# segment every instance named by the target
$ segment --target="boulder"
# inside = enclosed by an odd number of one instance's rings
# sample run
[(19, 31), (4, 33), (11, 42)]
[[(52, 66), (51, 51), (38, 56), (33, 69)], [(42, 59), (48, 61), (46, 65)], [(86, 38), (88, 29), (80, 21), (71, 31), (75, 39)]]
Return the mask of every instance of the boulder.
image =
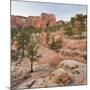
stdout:
[(68, 72), (69, 73), (71, 73), (73, 78), (72, 77), (73, 81), (72, 85), (75, 85), (86, 84), (86, 77), (87, 79), (86, 75), (87, 77), (86, 72), (87, 74), (86, 70), (86, 66), (87, 68), (86, 64), (84, 64), (74, 60), (65, 60), (61, 62), (60, 63), (57, 67), (58, 68), (62, 68)]
[(45, 47), (40, 47), (39, 52), (42, 56), (39, 61), (41, 64), (49, 64), (47, 65), (51, 68), (54, 68), (58, 65), (61, 60), (61, 59), (57, 53)]
[(31, 86), (31, 88), (42, 87), (51, 87), (58, 86), (69, 85), (67, 84), (71, 83), (72, 79), (71, 81), (71, 75), (66, 72), (68, 71), (63, 70), (65, 69), (60, 68), (55, 70), (47, 76), (46, 77), (37, 79), (35, 83)]
[(72, 79), (72, 75), (69, 74), (71, 73), (69, 73), (65, 70), (63, 68), (59, 68), (55, 70), (50, 74), (51, 80), (52, 80), (56, 83), (60, 85), (69, 85), (67, 84), (71, 83)]

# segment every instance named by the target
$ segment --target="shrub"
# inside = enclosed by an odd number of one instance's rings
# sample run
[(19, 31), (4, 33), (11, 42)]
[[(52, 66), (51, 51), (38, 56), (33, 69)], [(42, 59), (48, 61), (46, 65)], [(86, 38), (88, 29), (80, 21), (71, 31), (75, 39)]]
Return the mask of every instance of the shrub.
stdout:
[(61, 38), (57, 40), (56, 41), (53, 35), (52, 37), (52, 42), (49, 44), (48, 45), (49, 48), (57, 52), (58, 52), (58, 51), (62, 46), (62, 39)]
[(68, 23), (66, 23), (64, 27), (65, 33), (66, 35), (71, 36), (73, 35), (72, 26), (70, 22)]

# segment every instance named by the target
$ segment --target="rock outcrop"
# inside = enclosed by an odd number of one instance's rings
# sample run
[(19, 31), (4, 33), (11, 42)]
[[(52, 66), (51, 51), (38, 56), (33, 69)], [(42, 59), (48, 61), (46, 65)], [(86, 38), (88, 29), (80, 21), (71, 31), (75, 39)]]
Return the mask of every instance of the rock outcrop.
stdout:
[(24, 28), (29, 28), (36, 27), (34, 28), (38, 27), (38, 25), (40, 17), (38, 16), (31, 16), (27, 17), (27, 18), (24, 24)]
[(87, 79), (86, 70), (86, 66), (87, 68), (86, 64), (81, 63), (77, 61), (71, 60), (65, 60), (61, 62), (57, 67), (58, 68), (62, 68), (68, 72), (69, 73), (71, 73), (73, 82), (72, 85), (75, 85), (86, 84), (86, 77)]
[(12, 14), (11, 19), (11, 27), (14, 28), (32, 28), (30, 27), (39, 28), (43, 28), (55, 26), (57, 25), (55, 15), (54, 14), (50, 14), (42, 13), (41, 16), (30, 16), (26, 17), (18, 16), (13, 16)]
[(23, 26), (26, 20), (26, 17), (20, 16), (16, 16), (12, 15), (11, 18), (11, 28), (15, 28), (18, 29), (23, 28)]
[(52, 27), (52, 26), (56, 26), (56, 20), (55, 15), (51, 14), (42, 13), (40, 17), (39, 24), (41, 28)]
[(86, 64), (81, 63), (73, 60), (65, 60), (61, 62), (60, 63), (57, 67), (57, 69), (55, 69), (50, 75), (52, 81), (53, 79), (53, 82), (58, 83), (56, 84), (61, 86), (62, 85), (75, 85), (86, 84)]
[(82, 85), (86, 84), (86, 64), (80, 63), (76, 61), (72, 60), (65, 60), (61, 62), (60, 61), (60, 65), (58, 65), (57, 69), (56, 69), (51, 73), (47, 76), (46, 77), (37, 79), (35, 83), (30, 87), (32, 88), (41, 87), (45, 87), (60, 86), (75, 85)]
[(56, 67), (59, 63), (60, 61), (61, 63), (61, 57), (59, 57), (59, 55), (55, 52), (45, 47), (41, 47), (39, 50), (39, 52), (42, 56), (39, 61), (41, 64), (48, 64), (50, 70), (51, 69), (52, 69)]

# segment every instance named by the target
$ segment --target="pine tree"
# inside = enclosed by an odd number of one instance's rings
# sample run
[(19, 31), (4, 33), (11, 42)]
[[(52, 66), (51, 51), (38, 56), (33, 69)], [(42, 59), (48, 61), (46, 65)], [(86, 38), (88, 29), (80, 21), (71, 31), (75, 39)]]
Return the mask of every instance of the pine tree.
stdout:
[(27, 56), (30, 60), (31, 64), (31, 72), (33, 72), (33, 62), (37, 60), (38, 60), (38, 59), (40, 56), (38, 52), (39, 47), (36, 41), (35, 42), (33, 38), (31, 38), (31, 42), (28, 44), (27, 49)]

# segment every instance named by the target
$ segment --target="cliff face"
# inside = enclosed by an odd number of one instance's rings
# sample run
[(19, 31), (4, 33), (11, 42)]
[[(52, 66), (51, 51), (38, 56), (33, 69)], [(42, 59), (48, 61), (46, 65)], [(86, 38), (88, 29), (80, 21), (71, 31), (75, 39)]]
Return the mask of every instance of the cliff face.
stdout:
[(40, 18), (39, 16), (31, 16), (27, 17), (23, 26), (24, 26), (24, 28), (37, 27), (38, 27), (38, 23)]
[(51, 14), (42, 13), (40, 17), (39, 24), (40, 27), (43, 28), (54, 26), (56, 26), (56, 20), (55, 15)]
[(12, 14), (11, 19), (11, 27), (14, 28), (28, 28), (33, 27), (44, 28), (48, 27), (55, 26), (57, 25), (55, 16), (56, 15), (43, 13), (39, 16), (31, 16), (27, 17), (17, 16), (13, 16)]
[(11, 18), (11, 28), (22, 28), (26, 20), (26, 17), (18, 16), (16, 16), (12, 15)]
[[(38, 27), (39, 28), (43, 28), (55, 26), (61, 26), (65, 24), (66, 23), (62, 20), (56, 21), (56, 18), (54, 14), (50, 14), (43, 13), (42, 12), (40, 16), (27, 16), (29, 17), (17, 16), (11, 15), (11, 28), (34, 28)], [(71, 26), (72, 24), (73, 30), (74, 32), (78, 30), (77, 29), (80, 25), (83, 21), (83, 23), (85, 25), (82, 25), (86, 27), (84, 28), (87, 29), (87, 23), (86, 19), (87, 21), (87, 16), (86, 15), (78, 14), (74, 17), (72, 17), (70, 21), (71, 21)]]

